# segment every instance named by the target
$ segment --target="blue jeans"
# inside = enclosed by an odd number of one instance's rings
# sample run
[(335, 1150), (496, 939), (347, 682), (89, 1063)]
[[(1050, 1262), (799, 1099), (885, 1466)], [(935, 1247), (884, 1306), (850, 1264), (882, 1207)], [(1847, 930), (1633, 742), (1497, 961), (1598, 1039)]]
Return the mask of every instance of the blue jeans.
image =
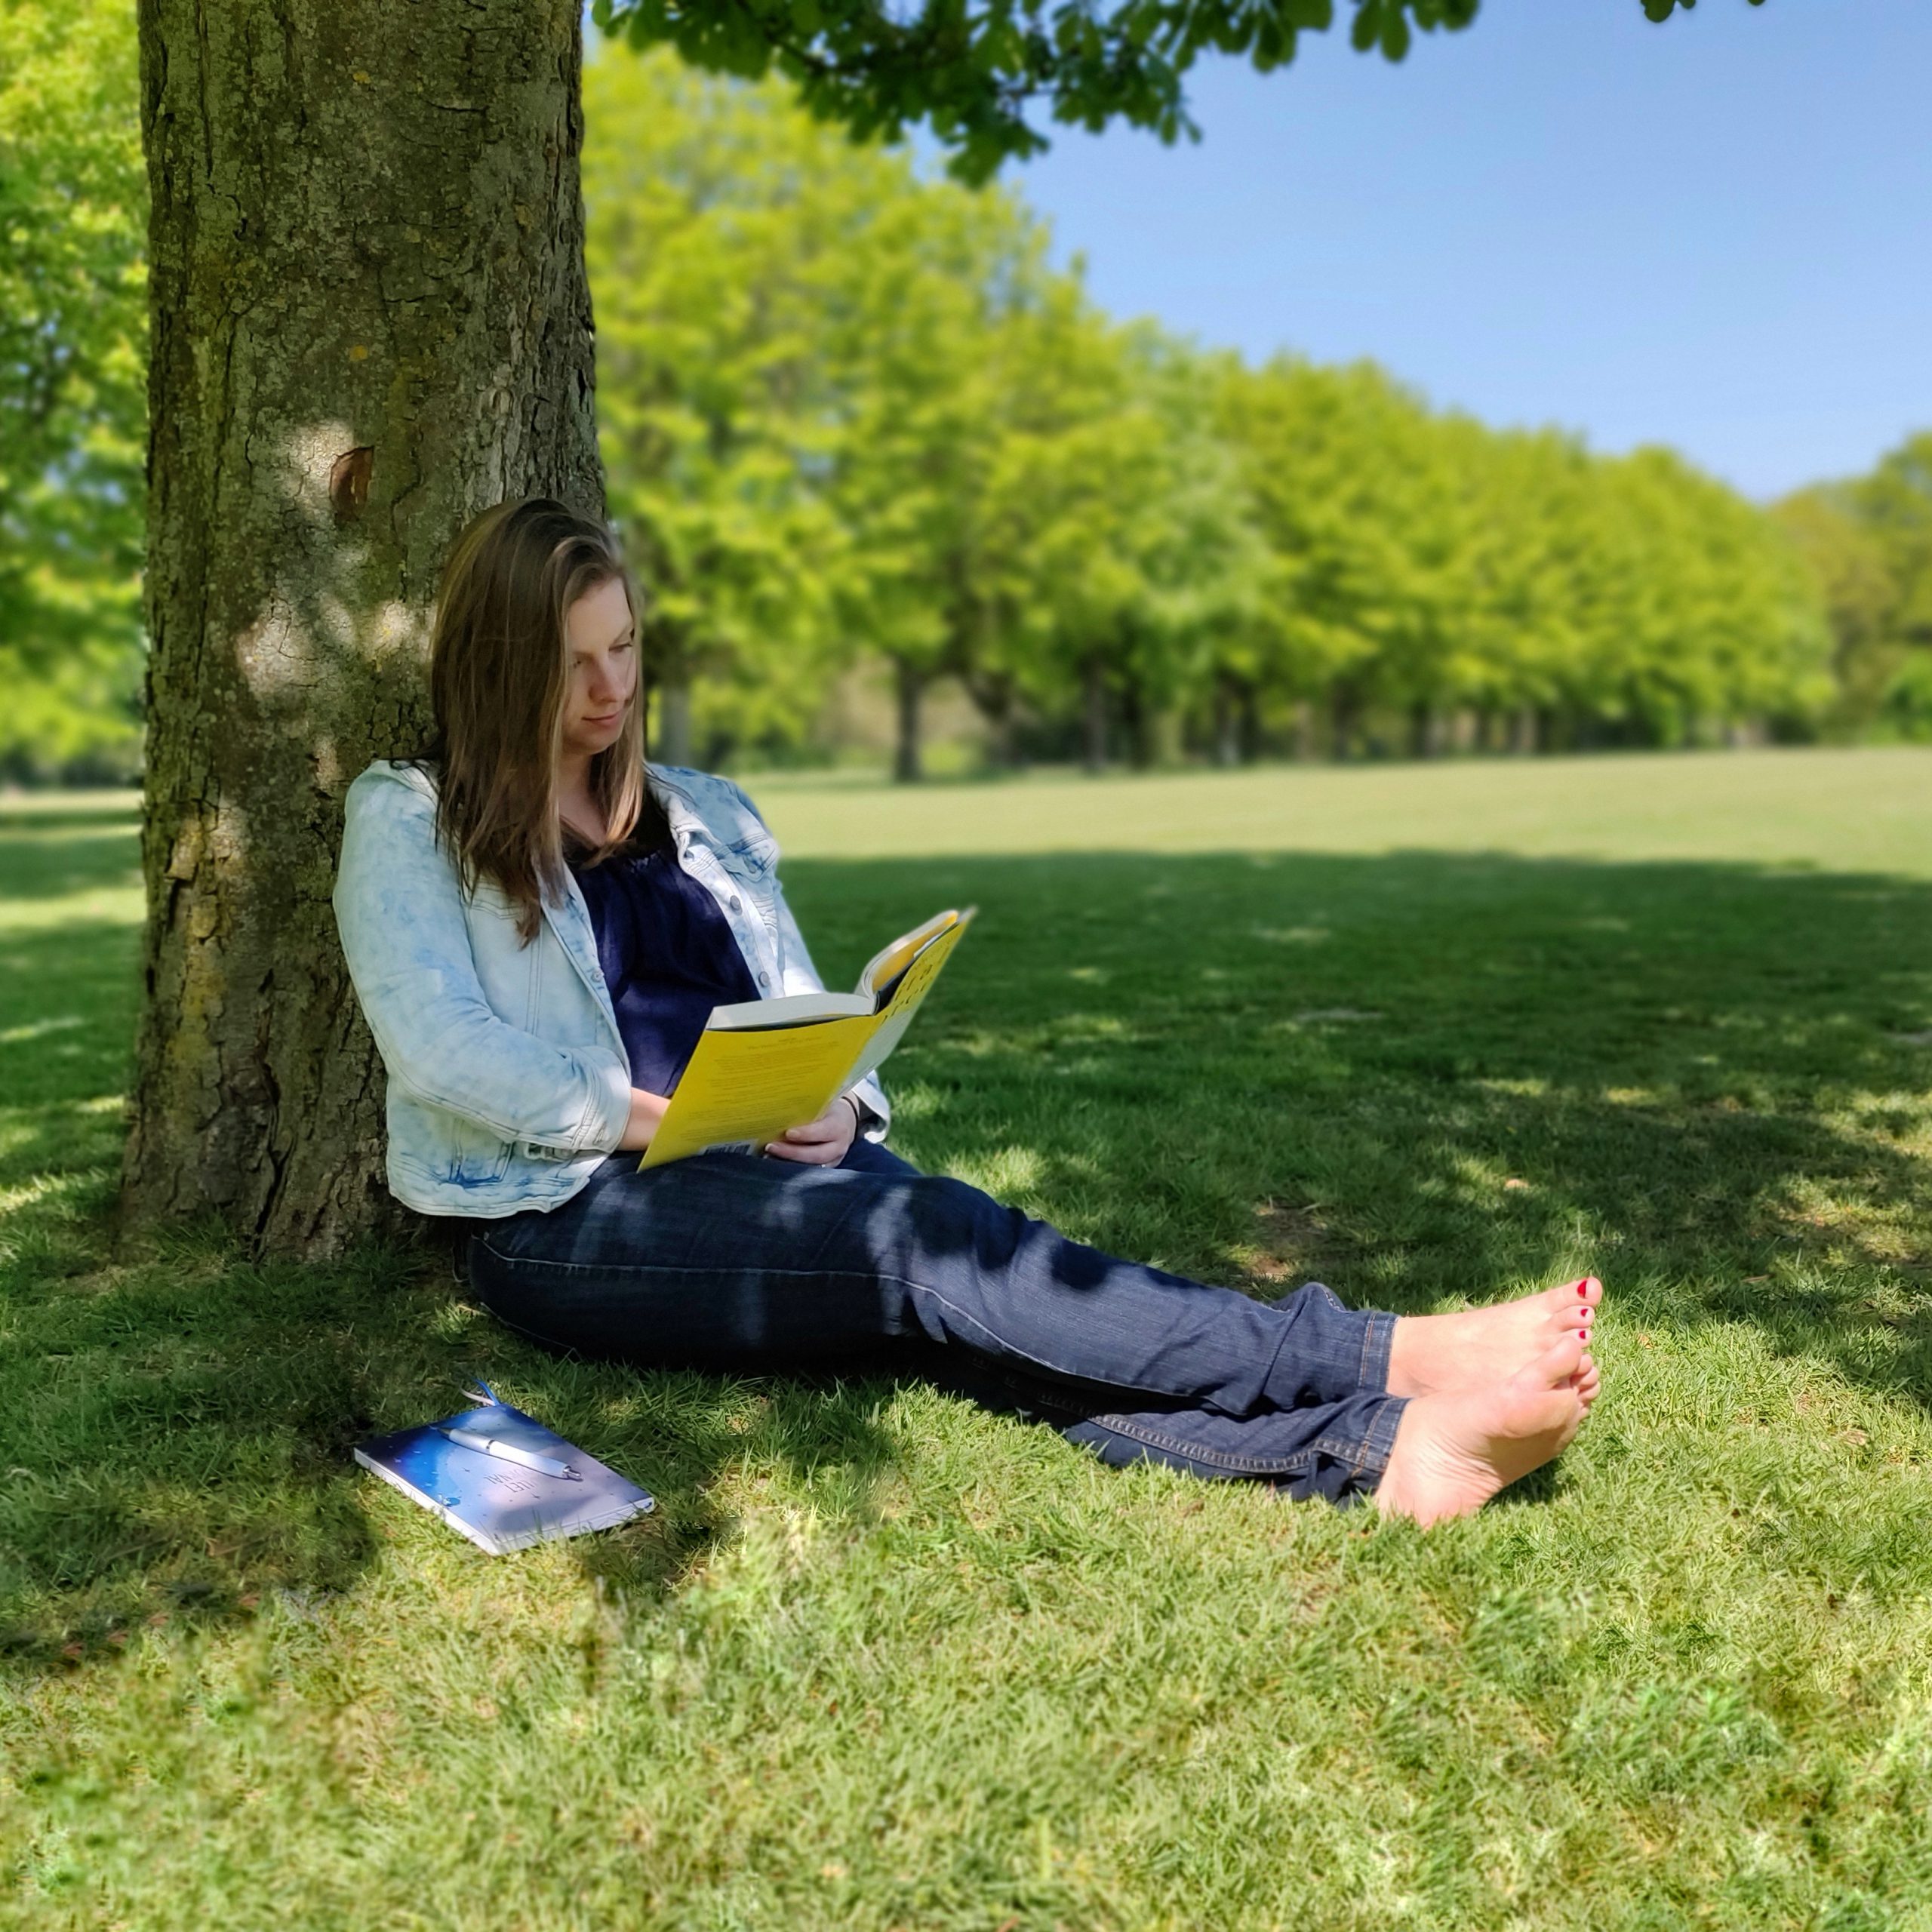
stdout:
[(709, 1154), (640, 1173), (634, 1155), (614, 1155), (562, 1206), (472, 1226), (468, 1264), (475, 1292), (500, 1320), (547, 1345), (652, 1365), (693, 1365), (749, 1374), (885, 1364), (931, 1377), (989, 1403), (1042, 1417), (1114, 1465), (1159, 1461), (1208, 1478), (1251, 1478), (1334, 1500), (1374, 1489), (1386, 1465), (1404, 1401), (1386, 1389), (1394, 1315), (1349, 1310), (1319, 1283), (1269, 1303), (1103, 1254), (955, 1180), (924, 1175), (883, 1148), (862, 1141), (831, 1169), (737, 1154)]

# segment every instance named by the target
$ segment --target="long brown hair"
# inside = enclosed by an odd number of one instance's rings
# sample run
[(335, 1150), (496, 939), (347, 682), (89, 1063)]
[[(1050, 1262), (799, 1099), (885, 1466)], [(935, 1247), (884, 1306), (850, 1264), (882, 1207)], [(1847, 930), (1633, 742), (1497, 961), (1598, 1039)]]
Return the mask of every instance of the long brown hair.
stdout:
[[(552, 498), (503, 503), (477, 516), (457, 537), (443, 567), (432, 638), (429, 679), (436, 735), (426, 758), (439, 765), (438, 839), (455, 859), (466, 891), (488, 877), (518, 906), (519, 936), (527, 944), (539, 931), (544, 900), (558, 901), (567, 889), (555, 783), (570, 668), (565, 614), (579, 598), (614, 578), (623, 583), (634, 616), (639, 598), (610, 531)], [(645, 783), (645, 698), (641, 682), (616, 741), (592, 759), (589, 786), (603, 811), (609, 836), (592, 861), (624, 845), (643, 817), (656, 819)]]

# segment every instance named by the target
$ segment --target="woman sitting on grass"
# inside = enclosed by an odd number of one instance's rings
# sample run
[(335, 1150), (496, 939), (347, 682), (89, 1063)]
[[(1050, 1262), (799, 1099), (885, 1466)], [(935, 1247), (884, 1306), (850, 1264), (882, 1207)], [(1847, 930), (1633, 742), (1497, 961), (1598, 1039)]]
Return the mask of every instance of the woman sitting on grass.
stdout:
[(870, 1078), (758, 1155), (715, 1152), (641, 1172), (638, 1164), (713, 1006), (820, 987), (777, 878), (775, 843), (742, 789), (724, 778), (646, 765), (632, 595), (608, 531), (552, 501), (537, 499), (488, 511), (459, 537), (444, 571), (430, 669), (437, 741), (422, 760), (373, 764), (351, 787), (335, 909), (355, 986), (388, 1070), (388, 1175), (394, 1193), (422, 1214), (466, 1220), (469, 1274), (481, 1299), (506, 1323), (547, 1345), (652, 1364), (694, 1364), (749, 1374), (895, 1361), (1051, 1420), (1113, 1464), (1158, 1460), (1205, 1477), (1263, 1479), (1298, 1495), (1374, 1494), (1382, 1509), (1424, 1522), (1468, 1513), (1568, 1443), (1597, 1392), (1588, 1339), (1601, 1287), (1588, 1278), (1487, 1309), (1417, 1318), (1348, 1309), (1318, 1283), (1269, 1304), (1100, 1254), (956, 1180), (925, 1176), (884, 1147), (888, 1103)]

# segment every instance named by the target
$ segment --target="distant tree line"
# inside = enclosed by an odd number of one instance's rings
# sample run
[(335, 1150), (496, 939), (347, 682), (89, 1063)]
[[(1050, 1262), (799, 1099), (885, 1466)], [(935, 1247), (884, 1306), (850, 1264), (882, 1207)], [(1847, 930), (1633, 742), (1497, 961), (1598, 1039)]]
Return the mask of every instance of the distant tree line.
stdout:
[(1558, 432), (1503, 432), (1429, 408), (1371, 365), (1328, 369), (1284, 357), (1259, 368), (1104, 316), (1048, 259), (1042, 229), (1011, 194), (922, 180), (903, 155), (854, 146), (801, 113), (777, 88), (713, 82), (661, 57), (598, 62), (588, 75), (586, 183), (609, 500), (655, 598), (650, 630), (662, 755), (711, 760), (807, 743), (832, 679), (863, 654), (889, 664), (897, 696), (899, 774), (919, 772), (922, 698), (937, 679), (956, 678), (980, 711), (995, 761), (1034, 753), (1152, 762), (1189, 750), (1229, 762), (1272, 749), (1332, 754), (1673, 744), (1816, 731), (1838, 703), (1826, 602), (1783, 525), (1663, 450), (1604, 459)]
[[(900, 776), (919, 774), (928, 697), (943, 681), (970, 696), (995, 763), (1499, 751), (1932, 731), (1932, 435), (1915, 438), (1865, 479), (1808, 490), (1767, 512), (1663, 449), (1607, 459), (1558, 432), (1503, 432), (1429, 407), (1372, 365), (1327, 368), (1284, 356), (1257, 368), (1099, 312), (1013, 194), (924, 178), (903, 152), (856, 144), (799, 110), (783, 86), (709, 78), (663, 52), (600, 57), (586, 74), (584, 176), (608, 503), (645, 586), (656, 755), (712, 763), (811, 752), (839, 682), (866, 663), (890, 676)], [(126, 757), (138, 731), (143, 211), (130, 26), (110, 7), (82, 34), (51, 7), (22, 0), (0, 26), (0, 230), (32, 238), (0, 263), (0, 774)]]

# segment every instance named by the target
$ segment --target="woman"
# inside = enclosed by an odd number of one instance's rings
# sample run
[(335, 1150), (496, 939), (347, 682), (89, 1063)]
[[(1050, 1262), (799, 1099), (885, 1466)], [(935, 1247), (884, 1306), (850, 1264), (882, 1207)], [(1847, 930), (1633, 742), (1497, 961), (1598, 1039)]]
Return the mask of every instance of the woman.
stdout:
[(1050, 1419), (1115, 1463), (1158, 1460), (1206, 1476), (1259, 1478), (1300, 1494), (1374, 1494), (1383, 1509), (1425, 1522), (1468, 1513), (1571, 1439), (1598, 1389), (1588, 1342), (1601, 1287), (1590, 1278), (1487, 1309), (1420, 1318), (1348, 1310), (1319, 1284), (1269, 1304), (1098, 1254), (955, 1180), (924, 1176), (884, 1148), (889, 1105), (870, 1078), (758, 1155), (714, 1152), (641, 1173), (638, 1164), (712, 1005), (820, 987), (776, 876), (777, 844), (739, 786), (696, 771), (646, 768), (632, 594), (608, 532), (553, 501), (536, 499), (485, 512), (454, 545), (441, 583), (430, 668), (437, 741), (423, 760), (374, 764), (352, 786), (334, 906), (355, 988), (388, 1070), (389, 1180), (409, 1207), (468, 1220), (470, 1278), (500, 1319), (547, 1344), (646, 1362), (701, 1363), (752, 1373), (887, 1357)]

